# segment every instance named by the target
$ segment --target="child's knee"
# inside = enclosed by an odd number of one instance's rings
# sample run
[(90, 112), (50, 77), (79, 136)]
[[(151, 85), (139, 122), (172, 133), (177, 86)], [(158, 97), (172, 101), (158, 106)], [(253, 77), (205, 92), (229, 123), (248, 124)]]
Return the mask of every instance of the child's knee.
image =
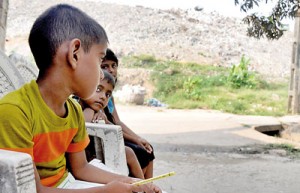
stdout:
[(136, 159), (135, 153), (134, 152), (131, 148), (127, 147), (125, 147), (125, 150), (127, 162), (130, 162), (134, 160), (135, 159)]

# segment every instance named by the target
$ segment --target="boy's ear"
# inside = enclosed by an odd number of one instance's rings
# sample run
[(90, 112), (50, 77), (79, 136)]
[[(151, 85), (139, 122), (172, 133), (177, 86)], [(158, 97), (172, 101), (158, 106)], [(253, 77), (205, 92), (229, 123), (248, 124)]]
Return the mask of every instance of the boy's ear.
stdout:
[(70, 66), (71, 66), (74, 70), (77, 66), (78, 61), (80, 57), (81, 52), (80, 54), (81, 49), (80, 49), (82, 45), (81, 46), (81, 41), (78, 39), (72, 39), (69, 45), (68, 55), (67, 57), (69, 61)]

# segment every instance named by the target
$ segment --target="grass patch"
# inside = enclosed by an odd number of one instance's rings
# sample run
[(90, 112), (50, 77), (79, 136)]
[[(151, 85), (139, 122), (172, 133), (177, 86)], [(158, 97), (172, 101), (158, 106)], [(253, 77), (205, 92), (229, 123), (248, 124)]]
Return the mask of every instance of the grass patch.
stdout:
[(288, 81), (280, 82), (267, 82), (257, 74), (253, 72), (247, 72), (245, 66), (249, 61), (244, 58), (241, 60), (242, 66), (236, 64), (234, 68), (217, 67), (209, 65), (204, 65), (193, 63), (182, 63), (174, 61), (165, 61), (159, 60), (152, 56), (144, 55), (122, 58), (122, 62), (124, 66), (130, 68), (141, 67), (151, 69), (151, 80), (156, 89), (153, 96), (164, 103), (168, 104), (170, 108), (187, 109), (193, 109), (197, 108), (204, 109), (213, 109), (236, 114), (255, 115), (260, 115), (281, 116), (286, 114), (287, 110), (287, 103)]
[(284, 143), (282, 144), (269, 144), (264, 147), (267, 149), (283, 149), (289, 152), (300, 151), (296, 149), (293, 145)]
[(284, 143), (282, 144), (269, 144), (264, 147), (265, 150), (278, 149), (282, 149), (286, 151), (288, 156), (290, 156), (300, 158), (300, 150), (294, 147), (293, 145)]

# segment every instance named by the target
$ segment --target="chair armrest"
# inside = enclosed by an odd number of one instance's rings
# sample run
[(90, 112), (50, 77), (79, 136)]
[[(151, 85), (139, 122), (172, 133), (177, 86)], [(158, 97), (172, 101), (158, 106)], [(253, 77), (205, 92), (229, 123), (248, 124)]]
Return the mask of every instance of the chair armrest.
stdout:
[(104, 161), (105, 165), (106, 165), (114, 170), (119, 173), (124, 175), (128, 175), (128, 171), (126, 159), (124, 142), (122, 130), (120, 126), (103, 124), (92, 123), (86, 122), (87, 132), (88, 130), (89, 135), (98, 137), (102, 139), (103, 141), (104, 157)]
[(4, 150), (0, 150), (0, 192), (15, 193), (36, 193), (36, 186), (32, 158), (28, 154), (17, 152)]

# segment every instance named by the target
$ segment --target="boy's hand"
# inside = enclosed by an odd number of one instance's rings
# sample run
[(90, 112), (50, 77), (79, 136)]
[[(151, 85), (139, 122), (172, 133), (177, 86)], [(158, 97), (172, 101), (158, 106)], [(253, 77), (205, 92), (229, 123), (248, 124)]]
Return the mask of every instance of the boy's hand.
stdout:
[[(161, 189), (157, 186), (152, 183), (148, 183), (148, 184), (141, 185), (140, 188), (143, 188), (138, 192), (143, 192), (143, 191), (147, 193), (162, 193)], [(138, 185), (137, 187), (139, 187)], [(146, 191), (147, 190), (149, 191)]]
[(104, 120), (106, 124), (108, 121), (108, 120), (105, 114), (101, 109), (100, 111), (96, 112), (93, 117), (92, 122), (93, 123), (97, 123), (101, 120)]
[(119, 192), (128, 193), (138, 192), (153, 193), (160, 193), (162, 192), (160, 188), (151, 183), (142, 185), (140, 186), (130, 184), (125, 182), (118, 181), (114, 181), (109, 183), (105, 186), (105, 188), (106, 192), (113, 193), (121, 193)]
[(148, 153), (152, 153), (152, 151), (153, 151), (151, 146), (149, 142), (143, 138), (140, 137), (138, 140), (137, 144), (144, 148)]

